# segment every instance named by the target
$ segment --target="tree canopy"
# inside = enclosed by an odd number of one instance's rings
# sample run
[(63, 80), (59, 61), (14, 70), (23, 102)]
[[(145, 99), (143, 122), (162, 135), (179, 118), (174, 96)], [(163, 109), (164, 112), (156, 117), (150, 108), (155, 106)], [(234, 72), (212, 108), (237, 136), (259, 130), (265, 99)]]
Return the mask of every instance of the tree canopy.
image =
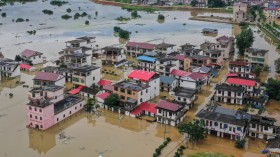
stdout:
[(257, 75), (255, 76), (259, 76), (262, 71), (262, 67), (258, 65), (257, 65), (254, 70), (254, 73)]
[(119, 102), (119, 98), (117, 94), (111, 94), (105, 99), (104, 104), (112, 107), (114, 106), (118, 106)]
[(84, 107), (86, 112), (92, 112), (94, 108), (98, 108), (99, 107), (96, 102), (96, 99), (90, 98), (87, 100), (87, 102)]
[(275, 100), (280, 101), (280, 81), (278, 80), (274, 80), (276, 79), (269, 78), (267, 84), (267, 93), (270, 99), (274, 99)]
[(250, 48), (252, 45), (254, 41), (254, 38), (252, 30), (249, 28), (245, 29), (243, 29), (241, 33), (238, 35), (237, 35), (236, 39), (236, 43), (238, 50), (239, 48), (239, 53), (240, 55), (244, 55), (245, 50), (246, 48)]
[(279, 73), (280, 73), (280, 58), (278, 58), (278, 59), (274, 61), (275, 67), (276, 72)]
[(198, 1), (196, 0), (192, 0), (190, 4), (193, 8), (194, 7), (198, 4)]
[(210, 8), (218, 8), (226, 6), (225, 2), (221, 0), (209, 0), (208, 3)]
[(194, 144), (195, 144), (200, 141), (205, 139), (206, 138), (206, 134), (205, 134), (207, 130), (205, 126), (205, 122), (202, 120), (195, 120), (192, 122), (190, 122), (186, 124), (183, 124), (179, 126), (178, 127), (180, 133), (185, 133), (187, 134), (190, 141)]

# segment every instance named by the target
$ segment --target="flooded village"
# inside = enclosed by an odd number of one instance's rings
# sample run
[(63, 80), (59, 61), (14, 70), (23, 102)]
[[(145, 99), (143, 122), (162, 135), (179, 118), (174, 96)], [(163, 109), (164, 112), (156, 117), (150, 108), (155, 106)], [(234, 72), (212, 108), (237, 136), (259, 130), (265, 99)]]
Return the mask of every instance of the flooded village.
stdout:
[(90, 1), (86, 0), (52, 1), (7, 1), (0, 2), (0, 140), (0, 157), (43, 156), (41, 157), (76, 156), (87, 157), (91, 156), (102, 157), (178, 157), (182, 156), (199, 157), (215, 156), (220, 157), (276, 157), (280, 155), (280, 105), (279, 100), (280, 74), (279, 1), (230, 1), (219, 0), (224, 7), (215, 8), (215, 1), (162, 1), (130, 1), (100, 0)]

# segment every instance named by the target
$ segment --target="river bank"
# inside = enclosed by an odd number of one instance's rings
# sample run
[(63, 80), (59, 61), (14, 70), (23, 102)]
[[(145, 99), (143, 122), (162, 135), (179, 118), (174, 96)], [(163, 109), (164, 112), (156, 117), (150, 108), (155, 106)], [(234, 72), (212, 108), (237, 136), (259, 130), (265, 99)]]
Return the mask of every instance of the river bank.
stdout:
[(220, 13), (229, 13), (231, 14), (233, 10), (232, 9), (216, 8), (196, 8), (189, 6), (153, 6), (137, 5), (125, 3), (116, 2), (112, 1), (100, 0), (91, 0), (94, 2), (98, 4), (107, 5), (123, 7), (124, 6), (135, 6), (143, 8), (143, 9), (148, 8), (156, 8), (163, 11), (192, 11), (203, 12)]
[[(212, 16), (193, 16), (195, 17), (190, 17), (189, 20), (195, 20), (200, 21), (213, 22), (222, 23), (233, 24), (237, 24), (237, 25), (240, 23), (232, 21), (232, 18), (228, 17), (224, 17)], [(256, 23), (252, 22), (248, 23), (251, 25), (256, 25)]]

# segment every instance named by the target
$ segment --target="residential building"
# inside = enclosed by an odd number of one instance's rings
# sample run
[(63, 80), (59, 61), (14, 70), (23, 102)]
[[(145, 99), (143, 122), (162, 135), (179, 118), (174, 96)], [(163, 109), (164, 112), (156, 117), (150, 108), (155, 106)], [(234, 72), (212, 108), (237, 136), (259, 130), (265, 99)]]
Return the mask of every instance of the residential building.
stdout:
[(155, 71), (159, 74), (162, 75), (169, 76), (170, 72), (174, 69), (179, 69), (179, 60), (178, 60), (174, 57), (162, 57), (164, 58), (160, 58), (156, 60), (156, 67)]
[(160, 87), (160, 80), (159, 75), (158, 75), (154, 72), (149, 72), (141, 70), (133, 70), (128, 76), (129, 80), (127, 80), (114, 84), (114, 89), (113, 93), (118, 95), (120, 99), (121, 104), (120, 104), (123, 109), (125, 110), (125, 114), (129, 115), (130, 110), (131, 111), (137, 106), (143, 102), (149, 101), (159, 95)]
[(209, 49), (205, 51), (204, 50), (204, 55), (209, 57), (210, 59), (211, 64), (213, 64), (220, 65), (220, 66), (224, 64), (224, 57), (223, 57), (224, 55), (222, 50), (214, 49)]
[(80, 90), (79, 94), (82, 96), (90, 98), (95, 98), (95, 97), (99, 90), (97, 87), (93, 86), (92, 88), (88, 87), (84, 87)]
[(169, 92), (173, 90), (177, 85), (177, 81), (175, 77), (161, 75), (160, 78), (160, 91), (163, 91), (161, 92), (165, 91)]
[(110, 96), (111, 93), (107, 92), (102, 92), (96, 95), (96, 99), (98, 103), (100, 106), (105, 108), (108, 109), (108, 106), (105, 105), (104, 102), (106, 98)]
[(201, 110), (196, 114), (196, 118), (200, 120), (204, 120), (205, 121), (205, 125), (208, 130), (208, 134), (213, 134), (218, 136), (224, 138), (224, 137), (236, 140), (237, 139), (244, 139), (248, 131), (248, 127), (249, 127), (247, 122), (250, 117), (251, 116), (243, 112), (225, 108), (218, 106), (208, 106), (207, 109), (203, 109)]
[(155, 52), (160, 52), (158, 53), (165, 54), (166, 55), (171, 53), (172, 52), (176, 51), (175, 46), (174, 44), (170, 44), (163, 42), (161, 43), (156, 45), (155, 48)]
[(280, 154), (280, 136), (278, 136), (274, 139), (270, 139), (268, 140), (266, 148), (269, 152), (269, 153)]
[(203, 28), (202, 33), (208, 35), (217, 35), (218, 33), (218, 29), (207, 28)]
[(137, 57), (144, 54), (145, 53), (149, 51), (154, 51), (154, 50), (156, 46), (155, 44), (144, 43), (138, 42), (128, 42), (126, 45), (126, 51), (127, 55)]
[(162, 99), (156, 107), (157, 109), (157, 122), (169, 125), (174, 126), (178, 125), (183, 120), (186, 115), (187, 110), (188, 111), (186, 107), (180, 104), (167, 101), (163, 100)]
[[(245, 78), (255, 78), (255, 74), (253, 74), (252, 67), (250, 63), (241, 61), (231, 61), (229, 64), (228, 70), (229, 74), (232, 74), (232, 76), (240, 77)], [(234, 74), (236, 75), (233, 75)]]
[(137, 56), (138, 63), (138, 67), (140, 70), (149, 71), (155, 71), (156, 69), (156, 61), (157, 59), (152, 57), (144, 56), (139, 56), (138, 58)]
[[(185, 60), (186, 56), (182, 54), (178, 54), (174, 57), (179, 61), (179, 68), (177, 69), (182, 70), (188, 70), (189, 67), (186, 67), (185, 69)], [(186, 64), (186, 66), (191, 66), (188, 64)], [(188, 61), (186, 58), (186, 63)]]
[(154, 58), (159, 58), (163, 56), (161, 53), (152, 51), (147, 51), (149, 52), (146, 52), (142, 55)]
[(134, 109), (134, 110), (130, 112), (130, 116), (133, 117), (138, 117), (144, 115), (152, 117), (156, 117), (157, 109), (156, 110), (156, 105), (154, 104), (149, 103), (145, 102), (143, 102), (138, 106)]
[(12, 78), (20, 76), (20, 64), (16, 62), (13, 60), (5, 58), (4, 58), (0, 60), (0, 80), (6, 79), (8, 78)]
[(201, 67), (202, 65), (206, 65), (205, 66), (211, 63), (211, 59), (207, 56), (199, 55), (192, 55), (194, 56), (189, 56), (185, 57), (184, 64), (184, 70), (188, 70), (187, 69), (191, 71), (192, 68), (195, 67)]
[(248, 5), (246, 3), (238, 2), (239, 3), (234, 3), (233, 8), (233, 21), (238, 23), (243, 22), (246, 20), (247, 16), (248, 8), (247, 9)]
[(245, 93), (249, 95), (253, 95), (254, 91), (254, 90), (257, 86), (257, 82), (254, 80), (245, 79), (239, 78), (228, 78), (226, 81), (226, 83), (231, 85), (233, 86), (237, 86), (244, 87), (244, 89)]
[(28, 92), (28, 97), (30, 101), (30, 102), (26, 104), (27, 112), (27, 116), (28, 126), (34, 128), (41, 130), (45, 130), (65, 119), (82, 109), (84, 108), (85, 102), (82, 98), (76, 96), (70, 95), (72, 96), (65, 97), (63, 93), (63, 87), (59, 86), (43, 86), (45, 87), (35, 88)]
[(98, 67), (90, 65), (85, 65), (85, 66), (73, 68), (71, 69), (73, 73), (72, 74), (72, 83), (77, 86), (82, 86), (91, 87), (93, 85), (97, 85), (101, 78), (101, 74), (100, 67)]
[(232, 86), (228, 84), (222, 83), (224, 84), (217, 84), (215, 88), (216, 92), (215, 90), (214, 100), (218, 102), (225, 103), (236, 104), (240, 104), (240, 105), (244, 104), (245, 90), (245, 88), (244, 87), (236, 86)]
[(176, 102), (180, 102), (180, 104), (184, 104), (188, 110), (193, 107), (195, 99), (196, 99), (196, 95), (195, 97), (196, 91), (194, 90), (188, 89), (180, 87), (176, 87), (175, 89), (174, 87), (174, 90), (170, 92), (170, 95), (175, 96), (175, 100)]
[(247, 48), (246, 50), (245, 48), (244, 60), (249, 63), (250, 63), (254, 66), (258, 65), (262, 66), (267, 65), (268, 57), (268, 50), (262, 49), (251, 48)]
[(73, 71), (69, 68), (63, 68), (52, 66), (48, 66), (44, 68), (43, 67), (42, 72), (53, 73), (59, 74), (64, 76), (65, 78), (65, 82), (72, 82), (72, 75)]
[(215, 48), (219, 50), (223, 51), (223, 57), (224, 59), (228, 59), (230, 57), (229, 54), (233, 52), (234, 52), (234, 37), (233, 37), (222, 36), (218, 38), (216, 40)]
[(39, 72), (33, 79), (33, 85), (36, 89), (36, 87), (47, 86), (60, 86), (64, 87), (65, 85), (65, 77), (62, 75), (54, 73), (43, 72)]
[(24, 51), (20, 53), (20, 57), (21, 57), (23, 62), (25, 62), (35, 64), (42, 64), (43, 62), (43, 53), (32, 50), (27, 49), (25, 50)]
[(125, 52), (123, 48), (107, 46), (107, 47), (102, 48), (101, 51), (101, 60), (103, 65), (117, 65), (121, 62), (122, 62), (126, 61), (126, 57)]
[(280, 128), (279, 126), (275, 126), (276, 119), (272, 118), (255, 115), (252, 115), (251, 117), (249, 131), (249, 136), (252, 137), (258, 138), (266, 140), (270, 139), (274, 139), (276, 136), (280, 134)]
[(272, 20), (277, 19), (279, 19), (280, 17), (280, 7), (266, 7), (268, 8), (264, 8), (264, 10), (263, 10), (265, 15), (267, 19), (274, 19)]
[(71, 68), (72, 67), (77, 67), (87, 65), (91, 65), (92, 62), (91, 61), (92, 55), (91, 50), (90, 48), (82, 47), (84, 48), (78, 47), (67, 47), (62, 50), (63, 51), (58, 52), (60, 56), (60, 60), (61, 64), (64, 64)]

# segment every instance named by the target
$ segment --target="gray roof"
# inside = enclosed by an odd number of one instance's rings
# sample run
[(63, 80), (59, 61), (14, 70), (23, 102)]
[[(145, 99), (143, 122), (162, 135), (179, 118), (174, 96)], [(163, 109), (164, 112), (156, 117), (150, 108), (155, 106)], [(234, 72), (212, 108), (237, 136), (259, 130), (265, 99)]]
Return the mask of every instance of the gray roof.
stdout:
[(245, 88), (244, 87), (236, 86), (232, 86), (228, 84), (222, 83), (224, 84), (217, 84), (215, 88), (217, 90), (225, 91), (240, 92), (245, 92)]
[(35, 88), (29, 91), (32, 93), (36, 93), (46, 91), (53, 91), (51, 92), (57, 91), (65, 87), (59, 86), (54, 85), (52, 86), (44, 86), (37, 88)]
[(119, 88), (131, 90), (135, 91), (139, 92), (137, 91), (141, 91), (149, 87), (148, 85), (140, 84), (133, 83), (133, 82), (132, 82), (125, 81), (121, 82), (114, 84), (114, 87), (119, 87)]
[(89, 65), (84, 65), (84, 66), (72, 68), (71, 70), (81, 72), (89, 72), (100, 68), (100, 67)]
[(84, 100), (83, 99), (77, 96), (71, 95), (62, 100), (54, 104), (54, 109), (55, 115), (73, 106), (74, 105), (75, 105), (80, 102)]
[(153, 51), (147, 51), (149, 52), (145, 52), (144, 55), (148, 56), (152, 56), (153, 57), (157, 55), (158, 55), (158, 53)]
[(280, 149), (280, 137), (276, 137), (275, 139), (269, 139), (267, 144), (267, 148), (273, 148), (271, 149), (275, 148)]
[(203, 67), (200, 67), (200, 70), (206, 73), (209, 73), (211, 70), (211, 68), (205, 66), (201, 66)]
[(176, 96), (179, 96), (189, 98), (193, 97), (196, 93), (196, 91), (194, 90), (184, 88), (180, 87), (178, 87), (174, 89), (174, 92)]
[(175, 80), (177, 78), (169, 76), (165, 76), (161, 75), (160, 78), (160, 82), (166, 84), (172, 84)]

